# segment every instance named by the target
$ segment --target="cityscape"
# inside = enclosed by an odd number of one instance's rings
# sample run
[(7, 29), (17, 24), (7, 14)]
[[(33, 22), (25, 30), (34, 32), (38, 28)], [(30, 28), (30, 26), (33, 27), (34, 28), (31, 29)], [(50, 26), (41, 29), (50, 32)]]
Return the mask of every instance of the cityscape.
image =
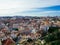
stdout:
[(60, 45), (60, 0), (0, 0), (0, 45)]
[[(47, 16), (47, 17), (36, 17), (36, 16), (35, 17), (31, 17), (31, 16), (13, 16), (13, 17), (8, 17), (8, 16), (7, 17), (0, 17), (0, 45), (53, 45), (53, 44), (55, 45), (54, 43), (56, 42), (53, 42), (55, 40), (57, 42), (56, 45), (59, 45), (60, 43), (59, 43), (60, 42), (60, 17), (56, 16), (54, 17)], [(51, 37), (49, 37), (50, 35)], [(50, 41), (52, 41), (51, 43)], [(54, 36), (54, 35), (56, 35)], [(46, 39), (47, 38), (47, 39)], [(57, 40), (57, 41), (56, 40)], [(59, 41), (59, 42), (58, 41)]]

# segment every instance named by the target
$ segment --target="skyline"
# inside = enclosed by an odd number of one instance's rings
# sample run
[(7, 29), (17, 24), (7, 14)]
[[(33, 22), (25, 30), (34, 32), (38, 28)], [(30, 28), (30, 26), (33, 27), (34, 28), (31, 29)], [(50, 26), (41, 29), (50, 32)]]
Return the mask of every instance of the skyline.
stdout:
[(0, 0), (0, 16), (17, 16), (15, 15), (19, 16), (23, 15), (21, 16), (49, 16), (47, 15), (51, 16), (54, 15), (52, 16), (57, 16), (55, 15), (60, 16), (59, 13), (60, 15), (60, 0), (52, 0), (54, 1), (50, 0)]

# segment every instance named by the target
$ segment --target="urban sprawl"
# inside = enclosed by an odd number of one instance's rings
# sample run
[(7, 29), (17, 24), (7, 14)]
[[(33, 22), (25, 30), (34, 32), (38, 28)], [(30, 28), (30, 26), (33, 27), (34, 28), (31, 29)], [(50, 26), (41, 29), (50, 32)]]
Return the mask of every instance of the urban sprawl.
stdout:
[[(21, 43), (26, 43), (24, 44), (23, 45), (32, 45), (33, 43), (32, 42), (38, 39), (43, 40), (42, 36), (43, 38), (48, 32), (50, 27), (60, 27), (60, 17), (57, 16), (53, 17), (48, 17), (50, 16), (46, 17), (38, 17), (24, 16), (13, 16), (11, 17), (0, 17), (0, 45), (21, 45), (23, 44)], [(24, 42), (29, 42), (27, 43)]]

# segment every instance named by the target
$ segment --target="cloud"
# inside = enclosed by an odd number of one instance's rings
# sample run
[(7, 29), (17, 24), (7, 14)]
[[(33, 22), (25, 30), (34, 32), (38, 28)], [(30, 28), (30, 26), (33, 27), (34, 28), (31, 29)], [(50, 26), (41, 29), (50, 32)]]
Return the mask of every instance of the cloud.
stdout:
[[(6, 16), (6, 15), (16, 15), (18, 13), (19, 15), (22, 12), (33, 9), (34, 10), (35, 8), (49, 7), (49, 6), (60, 5), (60, 0), (0, 0), (0, 15), (2, 15), (2, 16)], [(36, 10), (36, 12), (39, 10)], [(18, 13), (19, 12), (19, 13)]]
[(27, 11), (25, 11), (21, 13), (20, 12), (14, 13), (17, 15), (27, 16), (25, 15), (30, 16), (57, 16), (55, 15), (60, 16), (60, 5), (55, 5), (57, 6), (52, 6), (40, 8), (37, 8), (31, 9)]
[(55, 5), (57, 6), (52, 6), (40, 8), (37, 8), (31, 9), (27, 11), (23, 11), (22, 13), (32, 13), (39, 12), (50, 11), (60, 11), (60, 5)]
[(46, 12), (42, 12), (32, 13), (24, 13), (20, 14), (18, 13), (14, 15), (21, 16), (60, 16), (60, 11), (44, 11)]

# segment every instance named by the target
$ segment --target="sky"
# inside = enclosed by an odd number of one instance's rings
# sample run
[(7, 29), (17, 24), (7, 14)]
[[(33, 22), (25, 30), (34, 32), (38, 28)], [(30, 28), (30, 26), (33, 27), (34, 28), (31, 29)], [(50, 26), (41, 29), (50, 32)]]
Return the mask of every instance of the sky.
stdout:
[(60, 0), (0, 0), (0, 16), (60, 16)]

